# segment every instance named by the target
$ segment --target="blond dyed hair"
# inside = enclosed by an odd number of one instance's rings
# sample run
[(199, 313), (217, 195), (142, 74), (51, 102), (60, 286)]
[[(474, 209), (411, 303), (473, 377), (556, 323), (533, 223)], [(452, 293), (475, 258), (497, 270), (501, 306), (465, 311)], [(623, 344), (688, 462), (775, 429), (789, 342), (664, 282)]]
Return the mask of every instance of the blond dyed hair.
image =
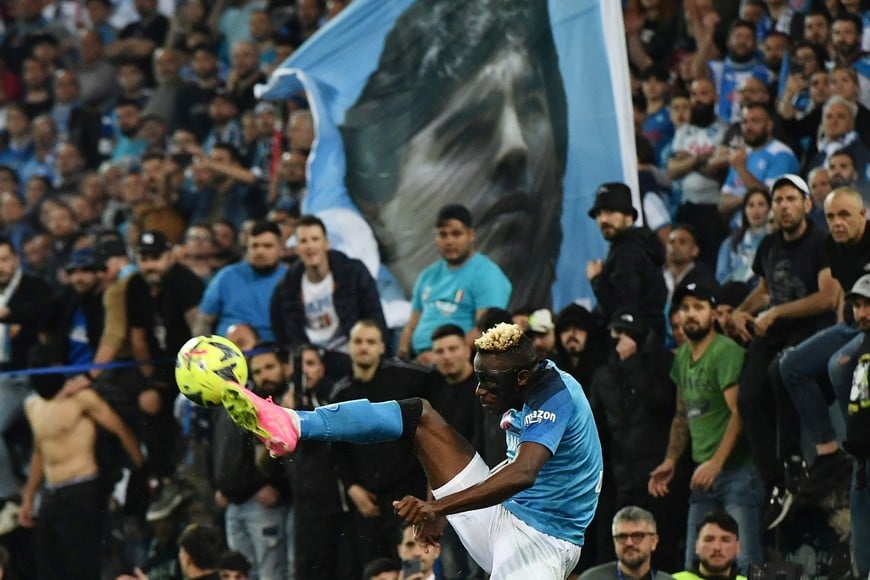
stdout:
[(519, 326), (515, 324), (505, 323), (499, 323), (489, 329), (474, 341), (474, 345), (477, 350), (481, 352), (492, 353), (498, 353), (505, 352), (518, 346), (524, 335)]

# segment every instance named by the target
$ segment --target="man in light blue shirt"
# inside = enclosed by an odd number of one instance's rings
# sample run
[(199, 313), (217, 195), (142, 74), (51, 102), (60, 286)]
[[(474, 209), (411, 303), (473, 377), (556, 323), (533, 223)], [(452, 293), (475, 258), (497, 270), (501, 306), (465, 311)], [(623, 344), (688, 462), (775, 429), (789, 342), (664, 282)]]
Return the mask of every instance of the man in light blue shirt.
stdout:
[(410, 319), (400, 337), (397, 354), (404, 359), (415, 353), (418, 361), (425, 364), (430, 362), (431, 334), (437, 328), (445, 324), (457, 324), (467, 333), (486, 310), (493, 307), (506, 308), (512, 289), (511, 283), (499, 267), (487, 257), (474, 251), (475, 234), (470, 210), (459, 204), (445, 206), (439, 211), (436, 223), (436, 243), (442, 258), (422, 271), (415, 282), (412, 297), (412, 311)]
[(215, 276), (207, 288), (199, 307), (193, 331), (194, 335), (210, 334), (213, 329), (217, 334), (225, 336), (228, 328), (233, 324), (244, 323), (252, 326), (263, 341), (274, 341), (269, 315), (271, 300), (275, 287), (286, 273), (287, 267), (280, 262), (282, 251), (280, 228), (272, 222), (262, 221), (254, 225), (248, 238), (245, 260), (222, 268)]

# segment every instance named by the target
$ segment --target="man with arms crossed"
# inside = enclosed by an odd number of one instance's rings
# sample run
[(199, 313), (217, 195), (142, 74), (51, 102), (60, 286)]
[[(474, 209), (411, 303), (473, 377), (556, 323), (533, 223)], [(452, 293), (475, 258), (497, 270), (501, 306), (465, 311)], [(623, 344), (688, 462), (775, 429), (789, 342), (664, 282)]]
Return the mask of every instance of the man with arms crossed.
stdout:
[(591, 410), (580, 385), (551, 362), (539, 361), (532, 343), (515, 324), (498, 324), (474, 342), (477, 349), (474, 366), (479, 382), (476, 392), (481, 404), (490, 412), (501, 415), (508, 442), (507, 461), (492, 473), (474, 449), (445, 422), (424, 399), (410, 399), (372, 403), (362, 398), (301, 413), (278, 407), (233, 383), (225, 383), (223, 405), (239, 425), (258, 436), (274, 454), (292, 453), (298, 439), (341, 440), (358, 443), (405, 439), (411, 441), (437, 499), (428, 502), (410, 495), (392, 503), (397, 516), (418, 526), (418, 539), (428, 543), (436, 541), (447, 517), (475, 561), (496, 580), (533, 577), (539, 580), (565, 579), (578, 562), (586, 528), (594, 515), (602, 478), (601, 450)]

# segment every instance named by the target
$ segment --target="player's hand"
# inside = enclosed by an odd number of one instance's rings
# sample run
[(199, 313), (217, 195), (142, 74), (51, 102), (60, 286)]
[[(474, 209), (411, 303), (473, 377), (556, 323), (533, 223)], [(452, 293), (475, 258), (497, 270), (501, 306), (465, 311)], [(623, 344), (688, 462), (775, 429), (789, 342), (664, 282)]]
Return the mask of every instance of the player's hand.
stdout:
[(439, 543), (447, 523), (447, 518), (442, 516), (422, 523), (414, 528), (414, 536), (416, 540), (425, 546), (432, 546)]
[(381, 512), (376, 502), (377, 496), (356, 483), (348, 488), (348, 495), (360, 513), (363, 517), (372, 518), (380, 516)]
[(690, 485), (690, 489), (702, 489), (706, 491), (710, 490), (721, 471), (721, 465), (711, 460), (708, 460), (698, 465), (693, 474)]
[(433, 521), (438, 517), (433, 508), (435, 502), (424, 501), (412, 496), (406, 496), (400, 500), (393, 502), (394, 512), (402, 519), (409, 523), (418, 524)]
[(216, 491), (214, 497), (215, 505), (221, 509), (225, 509), (229, 504), (228, 500), (221, 491)]
[(648, 492), (654, 497), (663, 497), (668, 494), (669, 490), (668, 488), (669, 484), (673, 478), (675, 469), (674, 460), (667, 458), (651, 472), (648, 484)]

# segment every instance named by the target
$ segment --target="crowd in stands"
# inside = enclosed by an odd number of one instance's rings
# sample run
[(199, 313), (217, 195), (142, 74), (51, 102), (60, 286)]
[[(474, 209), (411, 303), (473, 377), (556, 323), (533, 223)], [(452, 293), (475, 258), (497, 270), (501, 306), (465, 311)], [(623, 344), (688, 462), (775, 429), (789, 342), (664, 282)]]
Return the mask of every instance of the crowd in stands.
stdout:
[[(792, 553), (782, 530), (794, 526), (825, 558), (800, 561), (814, 577), (870, 576), (870, 392), (870, 238), (866, 210), (870, 202), (870, 8), (864, 0), (624, 0), (623, 13), (632, 84), (640, 192), (616, 181), (599, 186), (584, 227), (597, 227), (608, 244), (607, 257), (584, 265), (594, 296), (557, 309), (542, 303), (507, 311), (515, 284), (492, 259), (475, 250), (474, 216), (464, 205), (445, 205), (416, 235), (431, 238), (440, 258), (417, 276), (406, 324), (397, 325), (371, 265), (330, 245), (331, 232), (318, 215), (300, 215), (316, 128), (304, 93), (279, 104), (257, 100), (253, 89), (351, 0), (13, 0), (0, 3), (0, 566), (0, 578), (426, 578), (485, 578), (448, 528), (439, 547), (425, 550), (393, 514), (391, 501), (408, 494), (427, 497), (425, 475), (404, 443), (355, 446), (304, 441), (290, 460), (274, 460), (221, 410), (198, 407), (178, 396), (171, 360), (193, 335), (221, 334), (249, 353), (250, 387), (300, 410), (363, 397), (375, 401), (424, 396), (494, 467), (505, 458), (505, 434), (474, 396), (473, 338), (500, 321), (520, 324), (544, 357), (582, 383), (605, 447), (605, 473), (598, 514), (587, 532), (580, 568), (592, 579), (715, 572), (706, 558), (714, 530), (735, 548), (722, 572), (729, 578)], [(827, 510), (821, 526), (803, 529), (799, 517), (813, 507)], [(17, 370), (72, 366), (75, 372), (22, 375)], [(646, 555), (632, 567), (629, 546)]]

